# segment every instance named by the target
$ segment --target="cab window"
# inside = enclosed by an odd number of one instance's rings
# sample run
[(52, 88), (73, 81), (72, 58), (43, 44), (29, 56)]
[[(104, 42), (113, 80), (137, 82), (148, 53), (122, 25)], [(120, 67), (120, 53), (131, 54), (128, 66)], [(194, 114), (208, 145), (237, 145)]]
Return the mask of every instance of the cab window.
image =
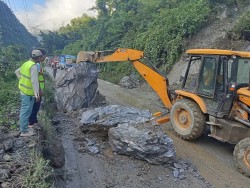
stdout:
[(250, 59), (244, 58), (237, 58), (233, 59), (229, 59), (228, 64), (228, 82), (235, 82), (237, 84), (241, 84), (246, 83), (246, 85), (249, 81), (249, 77), (250, 63)]
[(199, 72), (201, 65), (201, 56), (192, 56), (191, 58), (190, 56), (190, 60), (187, 68), (187, 77), (185, 82), (184, 89), (186, 89), (190, 91), (192, 91), (194, 92), (198, 85)]
[(216, 66), (217, 58), (215, 57), (204, 57), (203, 62), (201, 69), (199, 86), (197, 92), (201, 94), (206, 96), (213, 97), (214, 93), (215, 83), (216, 70)]

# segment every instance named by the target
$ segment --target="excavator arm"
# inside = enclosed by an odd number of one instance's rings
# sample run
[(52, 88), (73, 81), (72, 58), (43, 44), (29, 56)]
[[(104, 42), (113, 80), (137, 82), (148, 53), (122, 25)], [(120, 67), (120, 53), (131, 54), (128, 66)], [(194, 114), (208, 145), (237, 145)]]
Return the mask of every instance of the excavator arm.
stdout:
[[(111, 62), (121, 62), (130, 61), (131, 63), (147, 82), (160, 98), (167, 109), (170, 109), (172, 105), (171, 98), (168, 88), (169, 84), (168, 83), (168, 79), (161, 74), (154, 68), (152, 68), (146, 65), (139, 60), (144, 59), (145, 59), (144, 54), (142, 51), (132, 49), (120, 48), (115, 51), (104, 51), (88, 52), (82, 51), (78, 53), (77, 58), (77, 62), (88, 61), (96, 63)], [(158, 123), (164, 123), (170, 120), (168, 115), (157, 120)], [(159, 115), (161, 115), (160, 112)]]

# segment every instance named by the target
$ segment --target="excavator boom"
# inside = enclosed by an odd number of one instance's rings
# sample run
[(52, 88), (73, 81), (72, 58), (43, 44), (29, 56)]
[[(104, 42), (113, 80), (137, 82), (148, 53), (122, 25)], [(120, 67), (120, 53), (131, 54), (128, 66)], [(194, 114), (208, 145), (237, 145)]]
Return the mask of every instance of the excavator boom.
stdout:
[[(144, 58), (144, 53), (141, 51), (132, 49), (120, 48), (115, 51), (106, 51), (86, 52), (82, 51), (78, 53), (77, 58), (77, 62), (86, 61), (95, 62), (93, 63), (114, 62), (121, 62), (130, 61), (137, 71), (138, 71), (151, 87), (157, 94), (160, 98), (167, 109), (170, 109), (172, 105), (171, 98), (168, 88), (168, 79), (157, 71), (155, 68), (152, 68), (146, 65), (140, 61), (139, 60)], [(169, 121), (169, 117), (167, 115), (165, 119), (158, 121), (162, 123)]]
[[(144, 57), (144, 53), (142, 51), (131, 49), (124, 49), (120, 48), (115, 51), (99, 51), (95, 52), (95, 59), (92, 60), (95, 62), (99, 62), (97, 63), (106, 62), (116, 62), (131, 61), (140, 59)], [(107, 55), (107, 54), (111, 52), (113, 54)]]

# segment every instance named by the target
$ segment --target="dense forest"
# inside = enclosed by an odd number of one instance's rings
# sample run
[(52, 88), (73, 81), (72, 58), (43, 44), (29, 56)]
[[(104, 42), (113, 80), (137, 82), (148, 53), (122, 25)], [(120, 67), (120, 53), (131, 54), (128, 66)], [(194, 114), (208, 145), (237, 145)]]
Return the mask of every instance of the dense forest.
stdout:
[[(66, 26), (61, 27), (57, 32), (41, 32), (41, 37), (45, 48), (51, 53), (66, 53), (75, 55), (81, 50), (91, 51), (92, 50), (113, 50), (119, 47), (138, 49), (144, 51), (156, 67), (160, 68), (163, 72), (167, 72), (178, 59), (185, 49), (183, 41), (191, 38), (204, 26), (217, 19), (217, 14), (223, 6), (237, 13), (243, 12), (244, 8), (248, 3), (242, 0), (163, 0), (122, 0), (97, 0), (94, 9), (98, 11), (98, 17), (91, 17), (85, 14), (80, 17), (74, 19)], [(117, 80), (125, 74), (129, 74), (131, 70), (131, 66), (124, 64), (107, 64), (101, 68), (108, 78), (118, 76)], [(240, 39), (242, 32), (250, 29), (249, 13), (245, 13), (241, 22), (239, 22), (234, 32), (234, 37), (236, 36)]]
[[(144, 0), (97, 0), (93, 9), (99, 13), (96, 17), (91, 17), (85, 14), (77, 18), (72, 19), (68, 25), (61, 27), (57, 32), (47, 31), (41, 31), (40, 36), (43, 47), (48, 51), (48, 54), (70, 54), (75, 55), (81, 50), (91, 51), (94, 50), (114, 50), (119, 47), (139, 49), (143, 51), (156, 67), (167, 73), (173, 64), (179, 59), (181, 54), (186, 50), (185, 41), (190, 39), (203, 27), (217, 19), (221, 10), (227, 8), (232, 17), (236, 14), (242, 16), (235, 28), (229, 35), (236, 40), (241, 39), (248, 40), (250, 28), (250, 12), (245, 11), (250, 2), (242, 0)], [(3, 54), (0, 59), (1, 72), (10, 66), (10, 61), (19, 60), (23, 59), (25, 53), (38, 44), (36, 38), (29, 33), (26, 29), (16, 18), (6, 4), (0, 1), (0, 55)], [(118, 81), (123, 76), (131, 73), (132, 67), (127, 64), (106, 64), (101, 67), (106, 78), (115, 78), (114, 81)]]

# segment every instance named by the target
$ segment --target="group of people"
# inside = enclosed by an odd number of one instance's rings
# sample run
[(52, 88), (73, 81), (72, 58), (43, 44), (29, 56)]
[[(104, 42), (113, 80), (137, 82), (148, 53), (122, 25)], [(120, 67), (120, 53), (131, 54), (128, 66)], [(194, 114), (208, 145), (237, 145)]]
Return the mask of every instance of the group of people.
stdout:
[(25, 137), (33, 136), (35, 134), (34, 129), (41, 129), (41, 125), (38, 122), (37, 115), (40, 108), (43, 93), (45, 86), (45, 82), (44, 78), (43, 69), (41, 63), (44, 62), (46, 54), (45, 50), (41, 49), (37, 49), (32, 51), (30, 59), (23, 64), (20, 68), (15, 71), (16, 74), (19, 79), (19, 87), (21, 98), (20, 122), (20, 136)]

